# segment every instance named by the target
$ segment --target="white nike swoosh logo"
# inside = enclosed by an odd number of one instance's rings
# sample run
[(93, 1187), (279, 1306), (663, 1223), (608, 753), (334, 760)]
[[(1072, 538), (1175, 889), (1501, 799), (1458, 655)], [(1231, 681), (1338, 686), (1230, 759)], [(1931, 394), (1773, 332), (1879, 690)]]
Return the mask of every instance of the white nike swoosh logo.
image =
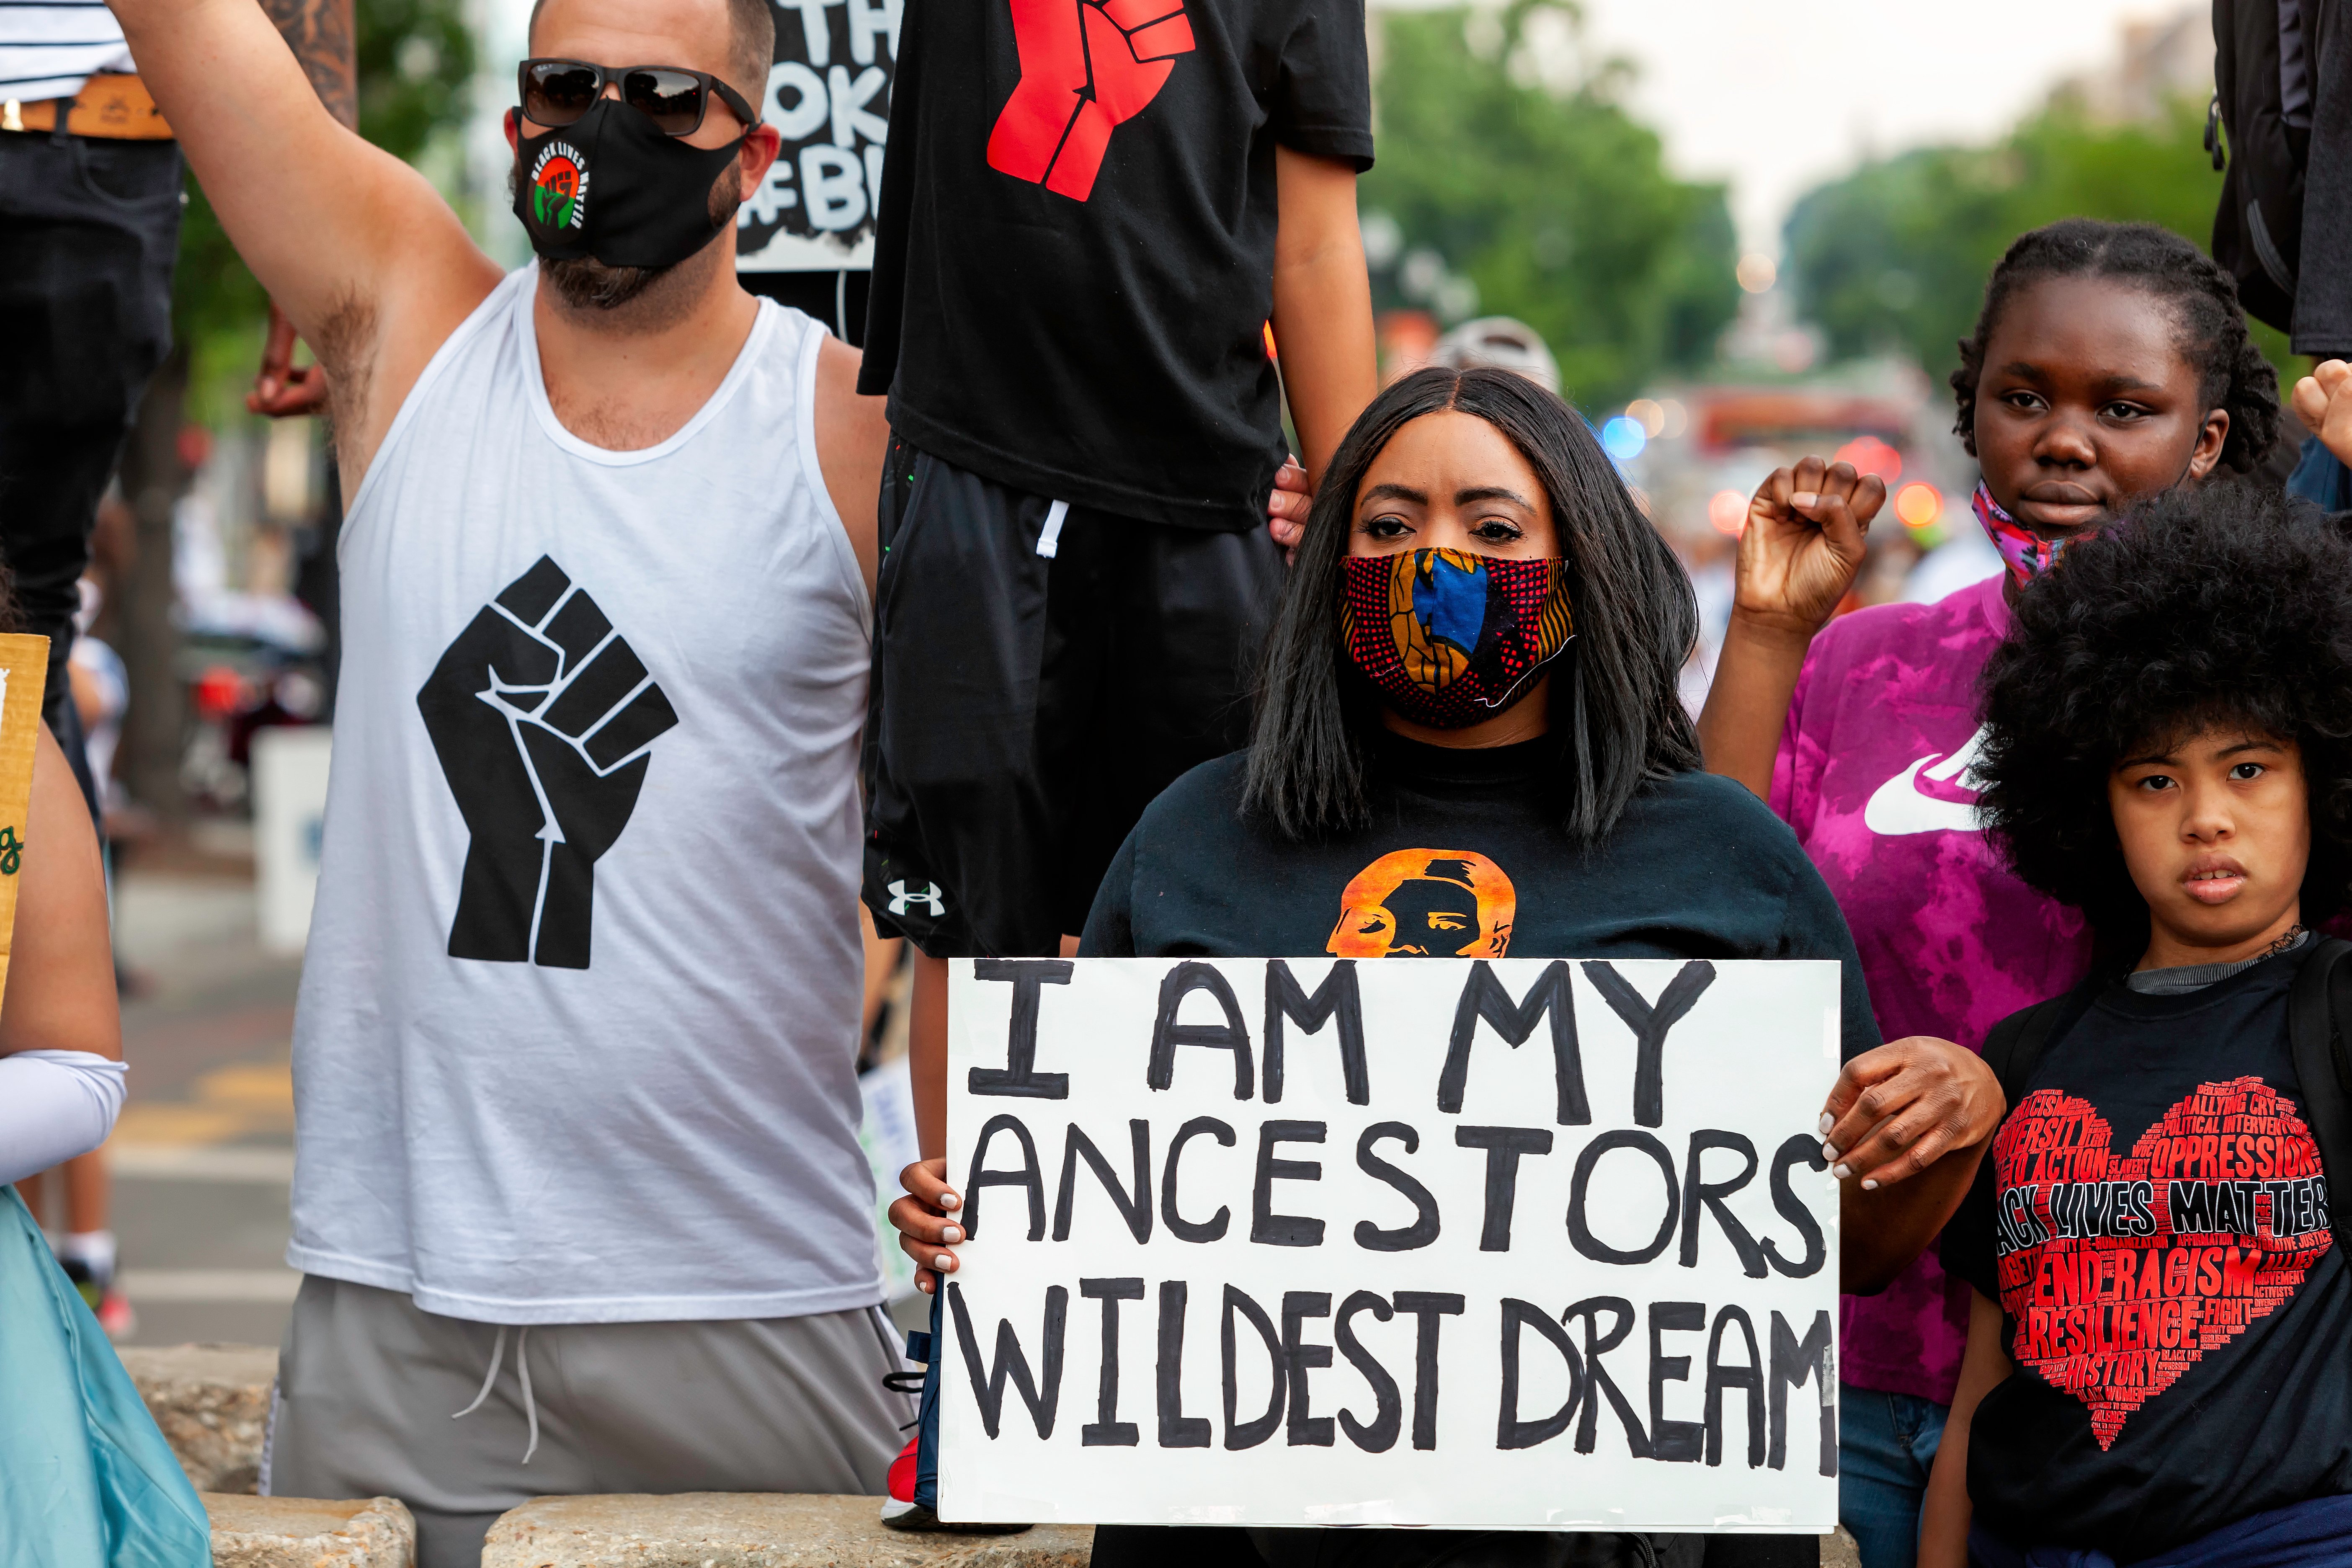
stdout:
[(1927, 776), (1942, 784), (1960, 779), (1960, 787), (1969, 787), (1967, 776), (1972, 774), (1984, 732), (1981, 727), (1961, 749), (1940, 761), (1936, 753), (1919, 759), (1877, 788), (1866, 803), (1864, 814), (1864, 827), (1880, 836), (1893, 837), (1940, 831), (1978, 832), (1982, 828), (1975, 804), (1948, 801), (1924, 794), (1917, 785), (1920, 773), (1936, 764)]

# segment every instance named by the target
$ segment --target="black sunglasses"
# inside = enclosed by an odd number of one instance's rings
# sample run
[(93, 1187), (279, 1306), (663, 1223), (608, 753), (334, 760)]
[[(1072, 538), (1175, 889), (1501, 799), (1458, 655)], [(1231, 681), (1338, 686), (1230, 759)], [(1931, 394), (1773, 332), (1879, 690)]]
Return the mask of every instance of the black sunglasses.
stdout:
[(648, 117), (666, 134), (677, 138), (692, 134), (702, 125), (710, 96), (715, 93), (748, 130), (760, 120), (745, 99), (715, 75), (680, 68), (655, 66), (608, 68), (589, 62), (555, 58), (532, 58), (522, 61), (519, 73), (520, 102), (524, 118), (550, 129), (570, 125), (583, 116), (602, 95), (608, 82), (618, 81), (623, 101)]

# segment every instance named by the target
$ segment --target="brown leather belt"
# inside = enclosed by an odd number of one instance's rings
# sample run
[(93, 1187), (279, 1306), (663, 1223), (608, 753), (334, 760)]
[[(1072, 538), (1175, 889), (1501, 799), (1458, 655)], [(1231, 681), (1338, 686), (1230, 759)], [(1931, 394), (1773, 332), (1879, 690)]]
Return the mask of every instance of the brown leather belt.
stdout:
[(14, 100), (0, 100), (0, 131), (33, 132), (56, 131), (61, 107), (67, 132), (89, 138), (135, 140), (172, 140), (174, 135), (141, 79), (131, 73), (103, 73), (91, 76), (74, 98), (23, 102)]

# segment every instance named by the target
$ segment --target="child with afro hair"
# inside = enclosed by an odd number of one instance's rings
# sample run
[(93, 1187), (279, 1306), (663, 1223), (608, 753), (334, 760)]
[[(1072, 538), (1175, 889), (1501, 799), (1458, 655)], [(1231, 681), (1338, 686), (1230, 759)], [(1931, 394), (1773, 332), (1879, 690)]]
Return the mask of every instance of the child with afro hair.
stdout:
[(1991, 838), (2022, 881), (2084, 913), (2096, 936), (2091, 976), (2028, 1026), (2023, 1014), (1995, 1029), (1988, 1057), (2015, 1048), (2010, 1110), (1942, 1242), (1944, 1267), (1972, 1288), (1972, 1311), (1958, 1387), (1928, 1489), (1920, 1562), (2101, 1568), (2161, 1554), (2166, 1564), (2342, 1562), (2352, 1529), (2352, 1277), (2335, 1246), (2310, 1096), (2339, 1109), (2346, 1086), (2302, 1082), (2289, 1034), (2289, 994), (2305, 963), (2335, 952), (2308, 930), (2341, 913), (2352, 893), (2352, 546), (2328, 519), (2272, 490), (2228, 482), (2142, 501), (2016, 595), (2011, 627), (1985, 668), (1979, 806)]

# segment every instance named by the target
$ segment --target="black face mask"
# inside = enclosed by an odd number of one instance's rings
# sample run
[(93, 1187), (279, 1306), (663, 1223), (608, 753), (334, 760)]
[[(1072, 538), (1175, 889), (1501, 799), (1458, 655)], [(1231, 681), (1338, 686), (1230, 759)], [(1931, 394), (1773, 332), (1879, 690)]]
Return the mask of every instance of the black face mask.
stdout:
[(712, 221), (710, 189), (737, 157), (742, 140), (708, 150), (663, 133), (646, 114), (617, 100), (602, 98), (573, 123), (519, 142), (514, 208), (539, 255), (551, 260), (591, 258), (609, 267), (651, 268), (670, 267), (693, 256), (721, 231), (732, 215)]

